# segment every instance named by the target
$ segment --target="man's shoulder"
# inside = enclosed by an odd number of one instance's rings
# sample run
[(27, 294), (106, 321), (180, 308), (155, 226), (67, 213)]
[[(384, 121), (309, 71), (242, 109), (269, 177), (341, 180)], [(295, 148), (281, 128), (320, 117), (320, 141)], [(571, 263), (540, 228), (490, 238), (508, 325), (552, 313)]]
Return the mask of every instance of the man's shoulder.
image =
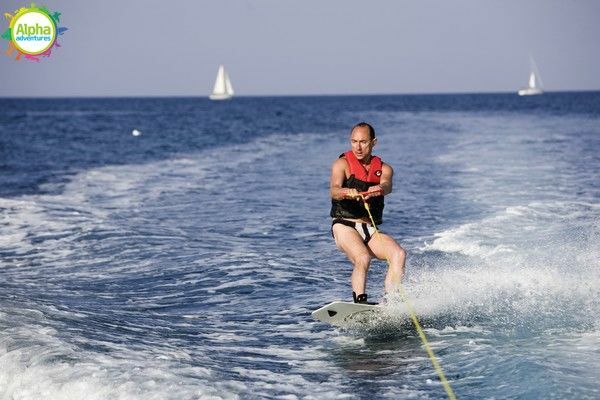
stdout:
[(333, 161), (333, 165), (336, 166), (347, 166), (348, 164), (348, 162), (345, 157), (339, 157)]
[(391, 165), (382, 161), (382, 169), (384, 172), (389, 171), (387, 172), (393, 173), (393, 169)]
[(347, 162), (345, 158), (339, 158), (335, 160), (334, 160), (331, 167), (332, 173), (337, 174), (346, 174), (346, 172), (349, 168), (349, 164)]
[(380, 156), (376, 155), (373, 154), (372, 157), (374, 159), (378, 159), (382, 166), (388, 166), (390, 165), (386, 163)]

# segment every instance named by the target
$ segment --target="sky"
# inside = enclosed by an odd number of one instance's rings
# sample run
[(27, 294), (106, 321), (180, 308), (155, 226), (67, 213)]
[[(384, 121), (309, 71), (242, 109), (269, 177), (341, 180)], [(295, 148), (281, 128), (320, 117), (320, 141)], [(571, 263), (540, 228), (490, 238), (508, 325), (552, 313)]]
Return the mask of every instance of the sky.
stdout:
[[(238, 96), (312, 95), (513, 92), (526, 85), (530, 67), (529, 57), (533, 56), (547, 91), (600, 90), (600, 1), (594, 0), (304, 0), (172, 0), (168, 1), (148, 0), (46, 0), (37, 3), (61, 14), (61, 24), (69, 29), (59, 40), (61, 47), (38, 63), (24, 60), (18, 61), (0, 53), (0, 97), (189, 96), (206, 96), (211, 92), (219, 64), (224, 64)], [(29, 5), (30, 1), (2, 0), (1, 14)], [(2, 34), (9, 26), (4, 17), (0, 23)], [(0, 39), (3, 54), (9, 42)]]

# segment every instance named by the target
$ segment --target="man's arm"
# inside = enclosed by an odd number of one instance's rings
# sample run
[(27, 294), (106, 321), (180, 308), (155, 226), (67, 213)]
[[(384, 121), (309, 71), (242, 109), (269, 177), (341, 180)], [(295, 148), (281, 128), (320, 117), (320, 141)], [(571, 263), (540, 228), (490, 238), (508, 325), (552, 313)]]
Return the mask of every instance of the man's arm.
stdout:
[(333, 163), (332, 168), (330, 182), (330, 195), (332, 199), (336, 200), (340, 200), (351, 197), (355, 196), (359, 193), (355, 190), (357, 189), (343, 188), (342, 185), (346, 177), (346, 173), (347, 161), (343, 158), (339, 158)]
[(383, 191), (383, 194), (386, 195), (392, 192), (393, 184), (393, 171), (392, 167), (387, 164), (383, 163), (382, 168), (382, 174), (379, 185)]
[[(379, 192), (373, 196), (369, 195), (365, 196), (366, 199), (380, 195), (386, 195), (392, 192), (393, 171), (392, 167), (387, 164), (383, 163), (382, 166), (382, 174), (380, 178), (380, 183), (377, 185), (369, 187), (368, 192)], [(383, 193), (378, 193), (381, 191)]]

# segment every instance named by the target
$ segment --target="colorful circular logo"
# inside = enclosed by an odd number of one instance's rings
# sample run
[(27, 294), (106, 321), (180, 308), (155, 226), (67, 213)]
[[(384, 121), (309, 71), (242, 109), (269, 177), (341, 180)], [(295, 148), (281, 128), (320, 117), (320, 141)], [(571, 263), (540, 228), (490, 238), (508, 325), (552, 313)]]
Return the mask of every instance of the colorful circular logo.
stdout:
[(21, 10), (11, 21), (11, 38), (13, 43), (17, 50), (24, 54), (35, 55), (41, 54), (47, 51), (53, 46), (57, 36), (56, 24), (51, 16), (43, 10), (35, 8), (29, 8)]

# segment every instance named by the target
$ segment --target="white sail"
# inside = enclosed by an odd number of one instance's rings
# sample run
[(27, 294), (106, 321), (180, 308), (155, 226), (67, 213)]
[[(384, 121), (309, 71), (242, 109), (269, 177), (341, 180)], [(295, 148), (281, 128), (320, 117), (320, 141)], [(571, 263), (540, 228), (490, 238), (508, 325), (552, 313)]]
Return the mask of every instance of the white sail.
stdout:
[(536, 77), (534, 72), (532, 72), (530, 73), (529, 82), (529, 88), (535, 88), (536, 86)]
[(232, 96), (234, 95), (234, 91), (228, 74), (225, 71), (225, 86), (226, 92)]
[(518, 93), (521, 96), (543, 94), (542, 84), (539, 72), (535, 63), (532, 56), (530, 58), (530, 73), (528, 83), (528, 87), (519, 90)]
[(233, 96), (234, 92), (231, 82), (227, 73), (223, 65), (220, 65), (218, 70), (217, 75), (213, 89), (212, 94), (208, 97), (212, 100), (222, 100), (229, 99)]

